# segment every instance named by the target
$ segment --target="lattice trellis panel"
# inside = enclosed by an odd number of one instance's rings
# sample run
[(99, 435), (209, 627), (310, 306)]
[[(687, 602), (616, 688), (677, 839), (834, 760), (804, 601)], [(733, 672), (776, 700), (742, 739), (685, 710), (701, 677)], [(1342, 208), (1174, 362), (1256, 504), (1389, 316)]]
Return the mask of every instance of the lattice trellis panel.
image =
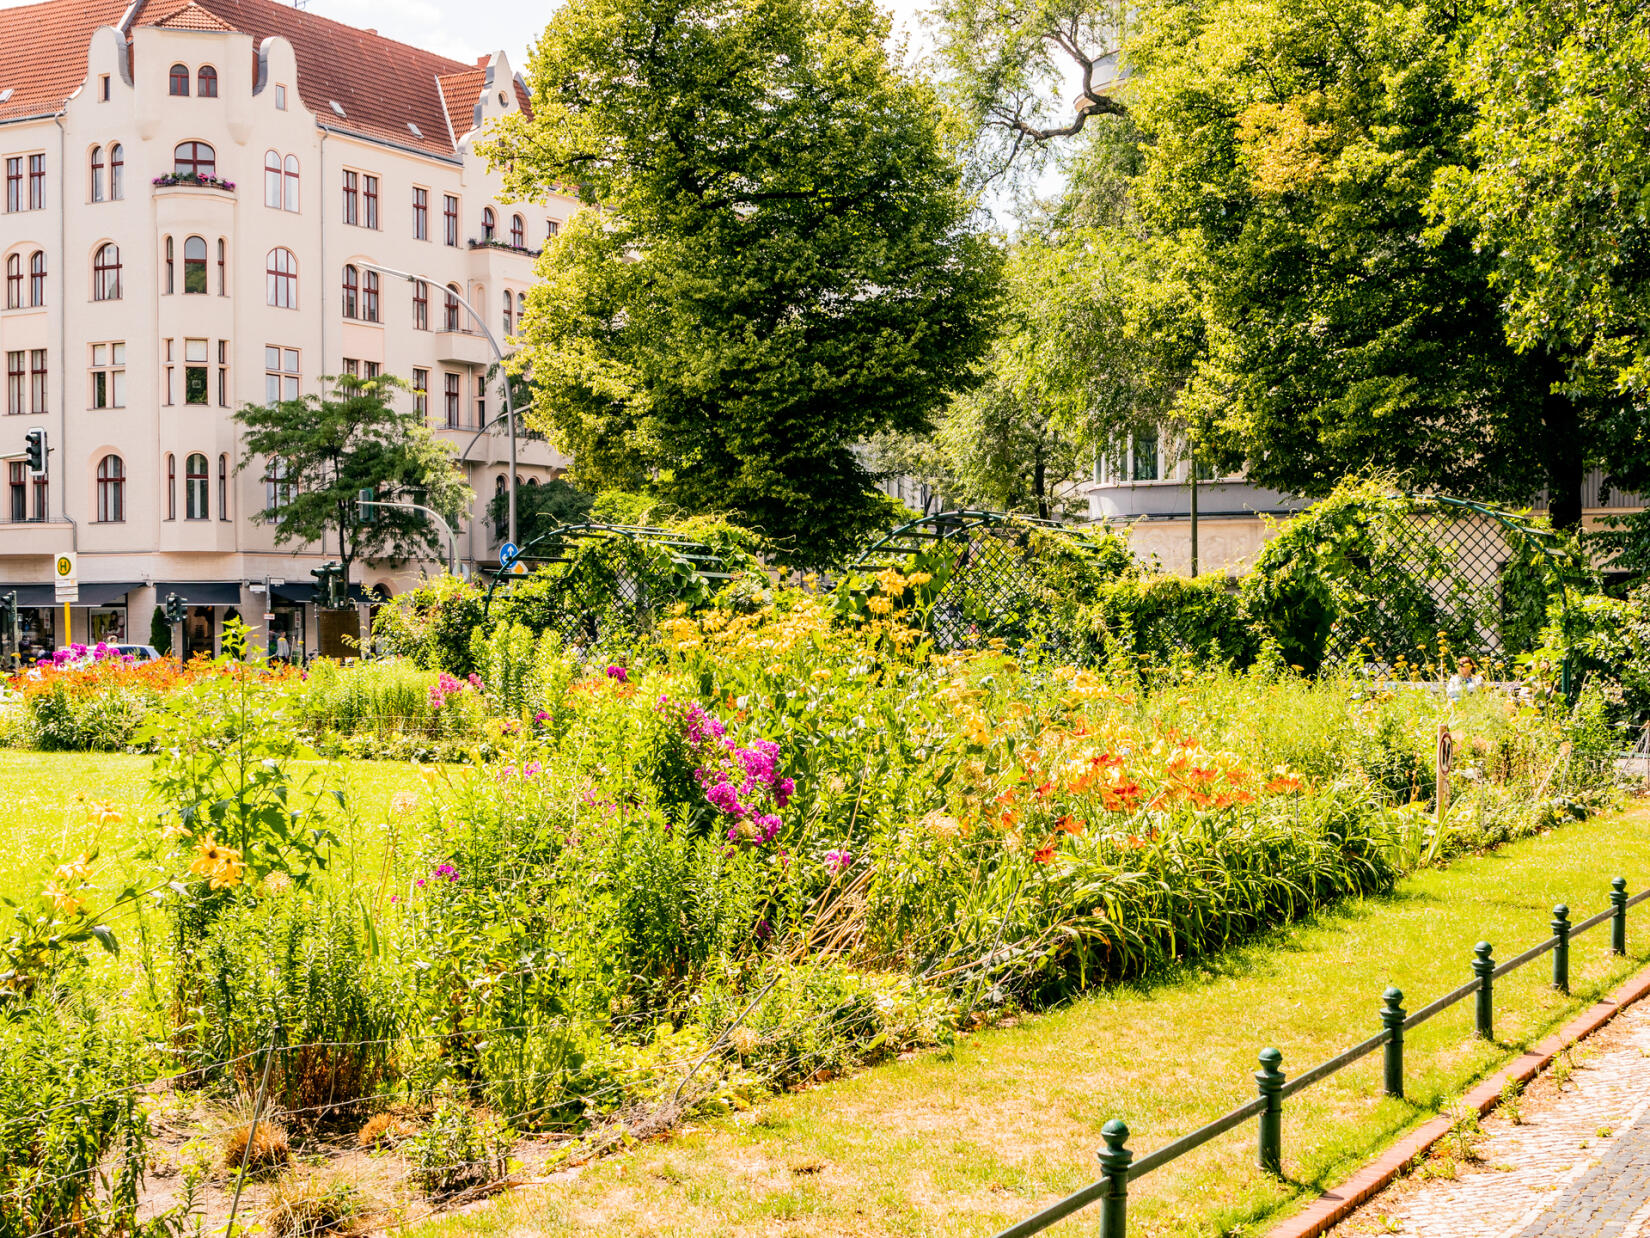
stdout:
[[(926, 625), (936, 647), (944, 651), (977, 647), (996, 637), (1015, 645), (1031, 637), (1046, 609), (1046, 598), (1030, 564), (1032, 528), (1065, 533), (1067, 527), (1051, 521), (979, 511), (957, 511), (937, 514), (901, 527), (864, 551), (854, 566), (856, 571), (876, 571), (888, 566), (903, 569), (914, 554), (946, 576), (930, 606)], [(1058, 641), (1059, 633), (1045, 633), (1045, 637)]]

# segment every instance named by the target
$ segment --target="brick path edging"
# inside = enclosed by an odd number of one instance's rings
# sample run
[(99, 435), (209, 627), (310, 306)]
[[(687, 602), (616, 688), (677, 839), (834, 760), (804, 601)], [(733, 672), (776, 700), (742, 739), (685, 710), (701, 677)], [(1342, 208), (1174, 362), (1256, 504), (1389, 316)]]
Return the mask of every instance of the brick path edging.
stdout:
[[(1449, 1119), (1437, 1116), (1413, 1130), (1341, 1184), (1325, 1192), (1307, 1208), (1268, 1230), (1264, 1238), (1318, 1238), (1397, 1178), (1404, 1167), (1449, 1132)], [(1527, 1083), (1550, 1062), (1561, 1048), (1586, 1038), (1608, 1023), (1620, 1011), (1650, 994), (1650, 968), (1645, 969), (1559, 1030), (1465, 1093), (1462, 1101), (1483, 1116), (1499, 1103), (1502, 1087), (1509, 1078)]]

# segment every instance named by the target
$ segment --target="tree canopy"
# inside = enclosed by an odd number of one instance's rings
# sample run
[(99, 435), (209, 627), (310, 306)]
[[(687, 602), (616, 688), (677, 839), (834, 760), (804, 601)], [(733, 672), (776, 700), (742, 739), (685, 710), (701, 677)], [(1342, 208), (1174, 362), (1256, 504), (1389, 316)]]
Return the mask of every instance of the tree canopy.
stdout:
[(687, 510), (723, 512), (762, 530), (792, 562), (826, 562), (887, 522), (888, 505), (855, 448), (875, 432), (924, 430), (984, 349), (995, 317), (1000, 257), (975, 226), (943, 110), (932, 89), (888, 61), (886, 21), (868, 0), (573, 0), (553, 16), (529, 63), (534, 116), (509, 116), (488, 149), (506, 167), (509, 190), (526, 198), (575, 183), (588, 203), (541, 258), (517, 357), (534, 377), (534, 417), (575, 460), (575, 483), (652, 492)]
[(258, 468), (273, 488), (275, 505), (253, 519), (274, 525), (277, 544), (319, 544), (325, 553), (336, 546), (347, 586), (352, 564), (361, 559), (409, 559), (424, 551), (444, 559), (448, 550), (440, 533), (426, 516), (408, 509), (380, 507), (363, 514), (358, 505), (362, 498), (417, 502), (436, 511), (452, 526), (470, 501), (471, 492), (456, 469), (451, 448), (433, 436), (419, 413), (395, 409), (390, 395), (405, 385), (390, 377), (364, 379), (348, 374), (326, 379), (331, 393), (268, 404), (248, 404), (234, 415), (241, 426), (244, 452), (239, 468)]

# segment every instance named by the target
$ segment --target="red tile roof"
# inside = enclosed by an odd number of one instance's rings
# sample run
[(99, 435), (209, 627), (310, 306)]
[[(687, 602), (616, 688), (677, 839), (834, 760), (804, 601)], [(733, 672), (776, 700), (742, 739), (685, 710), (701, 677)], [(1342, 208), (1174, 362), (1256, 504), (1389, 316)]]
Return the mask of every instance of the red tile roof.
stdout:
[[(471, 128), (474, 106), (481, 93), (484, 70), (271, 0), (147, 0), (132, 25), (197, 30), (237, 30), (251, 35), (255, 45), (272, 36), (286, 37), (296, 51), (298, 95), (325, 126), (451, 158), (456, 140)], [(0, 121), (56, 111), (84, 80), (90, 35), (98, 26), (118, 24), (130, 0), (48, 0), (41, 4), (5, 11), (0, 24), (0, 92), (11, 86), (13, 95), (0, 106)], [(512, 82), (520, 107), (528, 108), (526, 93)]]
[(11, 94), (0, 106), (0, 121), (55, 112), (69, 95), (84, 82), (91, 34), (100, 26), (118, 24), (128, 0), (49, 0), (45, 3), (5, 10), (0, 20), (0, 94), (9, 89)]
[(161, 28), (180, 30), (213, 31), (219, 32), (233, 30), (230, 26), (193, 0), (189, 0), (168, 14), (142, 23)]
[(485, 72), (484, 68), (473, 68), (458, 73), (442, 75), (438, 81), (454, 143), (474, 127), (474, 108), (484, 86)]

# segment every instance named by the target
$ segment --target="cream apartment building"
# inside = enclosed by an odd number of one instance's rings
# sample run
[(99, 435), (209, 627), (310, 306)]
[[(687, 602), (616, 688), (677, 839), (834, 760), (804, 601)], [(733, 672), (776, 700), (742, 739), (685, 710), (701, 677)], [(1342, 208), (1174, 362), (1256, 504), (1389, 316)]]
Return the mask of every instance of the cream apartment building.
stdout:
[[(282, 548), (253, 516), (280, 502), (285, 487), (268, 467), (242, 470), (233, 411), (244, 403), (321, 391), (324, 374), (393, 374), (415, 385), (413, 399), (460, 455), (477, 502), (456, 535), (465, 564), (486, 563), (499, 541), (486, 508), (505, 483), (508, 452), (490, 346), (451, 291), (475, 307), (504, 347), (521, 313), (536, 253), (576, 207), (572, 198), (513, 204), (475, 149), (490, 119), (526, 106), (526, 93), (501, 51), (469, 66), (269, 0), (53, 0), (0, 12), (0, 163), (5, 195), (0, 220), (0, 355), (7, 367), (0, 436), (0, 589), (19, 591), (29, 649), (115, 636), (146, 642), (153, 607), (170, 592), (188, 601), (187, 648), (212, 648), (231, 610), (261, 629), (266, 608), (295, 647), (315, 645), (312, 569), (328, 559), (325, 547)], [(80, 595), (65, 631), (63, 607), (52, 605), (51, 563), (60, 551), (78, 552)], [(520, 438), (518, 475), (523, 486), (554, 476), (567, 462), (539, 438)], [(365, 565), (356, 580), (374, 594), (395, 593), (438, 563)], [(22, 458), (28, 429), (48, 431), (49, 477), (36, 481)], [(374, 272), (369, 263), (413, 275), (416, 283)]]

